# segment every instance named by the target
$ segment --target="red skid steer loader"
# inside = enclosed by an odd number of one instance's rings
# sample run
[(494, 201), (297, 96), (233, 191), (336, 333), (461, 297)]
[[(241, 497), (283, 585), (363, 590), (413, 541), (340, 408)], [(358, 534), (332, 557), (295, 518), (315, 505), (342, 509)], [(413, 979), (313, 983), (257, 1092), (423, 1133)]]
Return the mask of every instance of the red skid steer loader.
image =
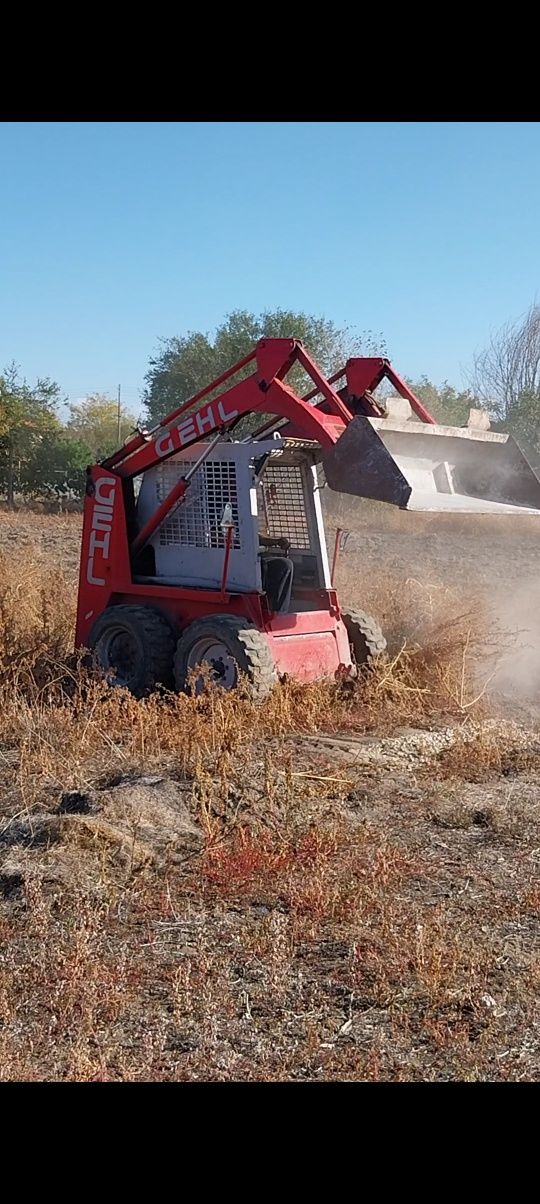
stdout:
[[(343, 370), (326, 380), (301, 343), (293, 339), (264, 339), (245, 358), (165, 418), (152, 432), (138, 431), (112, 456), (87, 470), (76, 637), (76, 647), (89, 649), (114, 683), (142, 696), (161, 683), (183, 691), (190, 682), (199, 690), (209, 677), (226, 689), (234, 688), (242, 675), (256, 697), (263, 697), (285, 675), (305, 681), (354, 674), (385, 652), (385, 639), (376, 621), (367, 614), (343, 611), (330, 574), (321, 512), (319, 471), (331, 489), (415, 510), (540, 514), (540, 483), (513, 438), (482, 429), (439, 427), (385, 358), (350, 358)], [(417, 420), (393, 421), (372, 394), (385, 377), (410, 407)], [(296, 363), (302, 367), (314, 386), (300, 398), (285, 379)], [(246, 437), (236, 430), (247, 414), (266, 419)]]

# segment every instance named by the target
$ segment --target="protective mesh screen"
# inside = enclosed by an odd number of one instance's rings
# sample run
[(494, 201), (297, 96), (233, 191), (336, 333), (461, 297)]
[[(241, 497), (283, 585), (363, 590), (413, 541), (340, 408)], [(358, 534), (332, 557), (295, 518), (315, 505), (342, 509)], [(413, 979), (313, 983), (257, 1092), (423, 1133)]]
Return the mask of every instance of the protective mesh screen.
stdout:
[(275, 538), (286, 537), (294, 549), (309, 550), (310, 546), (309, 532), (305, 508), (302, 472), (300, 466), (288, 466), (269, 463), (258, 486), (258, 508), (260, 533)]
[[(226, 503), (231, 504), (234, 527), (233, 548), (240, 548), (238, 524), (238, 503), (236, 473), (236, 464), (232, 461), (207, 461), (199, 469), (191, 481), (184, 501), (166, 519), (158, 532), (161, 546), (180, 544), (198, 548), (222, 548), (225, 544), (225, 537), (220, 525)], [(160, 466), (158, 470), (158, 501), (162, 501), (180, 478), (192, 467), (193, 461), (182, 461), (182, 464), (169, 462)]]

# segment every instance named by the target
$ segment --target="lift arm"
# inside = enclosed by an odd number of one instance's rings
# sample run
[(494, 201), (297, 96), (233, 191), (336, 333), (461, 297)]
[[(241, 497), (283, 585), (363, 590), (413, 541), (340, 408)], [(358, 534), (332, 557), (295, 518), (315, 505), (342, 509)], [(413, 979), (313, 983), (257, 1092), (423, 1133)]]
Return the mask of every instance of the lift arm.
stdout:
[[(272, 415), (250, 440), (277, 428), (281, 436), (307, 439), (319, 445), (327, 483), (334, 490), (410, 509), (489, 512), (540, 511), (540, 482), (517, 444), (509, 436), (494, 432), (439, 426), (385, 357), (353, 357), (327, 380), (298, 339), (264, 339), (244, 358), (165, 417), (150, 433), (137, 432), (125, 445), (103, 462), (101, 469), (128, 480), (158, 465), (182, 450), (227, 434), (248, 414)], [(389, 420), (373, 393), (386, 377), (400, 396), (406, 399), (419, 422)], [(136, 534), (131, 551), (139, 551), (185, 493), (186, 482), (175, 485), (144, 529)], [(312, 385), (301, 398), (285, 380), (295, 364), (303, 368)], [(229, 383), (252, 364), (252, 371), (240, 381)], [(89, 469), (89, 491), (95, 486)]]
[[(343, 369), (329, 380), (325, 378), (300, 342), (293, 339), (262, 339), (251, 353), (167, 416), (148, 434), (138, 433), (103, 463), (104, 468), (113, 469), (120, 477), (131, 478), (166, 460), (180, 450), (197, 443), (218, 431), (226, 432), (248, 414), (260, 412), (274, 415), (271, 425), (281, 418), (297, 434), (320, 444), (323, 449), (332, 447), (359, 410), (358, 405), (365, 394), (387, 376), (402, 395), (407, 397), (416, 413), (425, 423), (434, 421), (385, 359), (351, 359)], [(283, 379), (295, 363), (299, 363), (313, 383), (313, 390), (301, 399)], [(256, 368), (247, 378), (221, 391), (198, 409), (193, 408), (254, 360)], [(338, 394), (332, 384), (346, 375), (347, 385)], [(363, 412), (380, 413), (365, 397)], [(310, 404), (315, 396), (322, 398), (318, 404)]]

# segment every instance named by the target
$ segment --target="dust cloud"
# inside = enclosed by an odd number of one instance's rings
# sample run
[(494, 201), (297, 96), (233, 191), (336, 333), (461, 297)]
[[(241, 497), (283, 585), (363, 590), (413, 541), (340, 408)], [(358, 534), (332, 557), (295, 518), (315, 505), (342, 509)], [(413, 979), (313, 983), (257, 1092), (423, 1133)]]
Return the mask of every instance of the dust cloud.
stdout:
[(538, 580), (518, 580), (503, 587), (494, 583), (491, 589), (485, 591), (486, 614), (493, 622), (492, 634), (494, 646), (490, 654), (492, 678), (489, 688), (490, 696), (513, 709), (526, 712), (532, 717), (540, 717), (540, 572)]
[(433, 626), (455, 615), (477, 612), (484, 645), (470, 654), (478, 662), (472, 674), (476, 685), (506, 713), (520, 720), (540, 721), (540, 516), (424, 514), (398, 511), (390, 507), (363, 504), (349, 499), (347, 505), (334, 506), (330, 522), (349, 530), (346, 548), (340, 560), (338, 586), (347, 601), (374, 612), (386, 629), (388, 622), (387, 596), (397, 594), (399, 609), (396, 627), (398, 638), (410, 636), (409, 642), (422, 637), (423, 627), (419, 622), (433, 602)]

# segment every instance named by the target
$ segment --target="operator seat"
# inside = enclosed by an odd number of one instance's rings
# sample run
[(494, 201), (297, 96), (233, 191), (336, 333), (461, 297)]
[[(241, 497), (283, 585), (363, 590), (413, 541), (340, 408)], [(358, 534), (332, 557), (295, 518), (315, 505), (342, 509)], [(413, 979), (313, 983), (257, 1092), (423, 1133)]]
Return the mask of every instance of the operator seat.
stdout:
[(294, 575), (294, 563), (288, 555), (289, 541), (282, 539), (273, 541), (268, 537), (259, 536), (261, 564), (262, 587), (267, 596), (270, 609), (276, 613), (288, 613), (290, 608)]

